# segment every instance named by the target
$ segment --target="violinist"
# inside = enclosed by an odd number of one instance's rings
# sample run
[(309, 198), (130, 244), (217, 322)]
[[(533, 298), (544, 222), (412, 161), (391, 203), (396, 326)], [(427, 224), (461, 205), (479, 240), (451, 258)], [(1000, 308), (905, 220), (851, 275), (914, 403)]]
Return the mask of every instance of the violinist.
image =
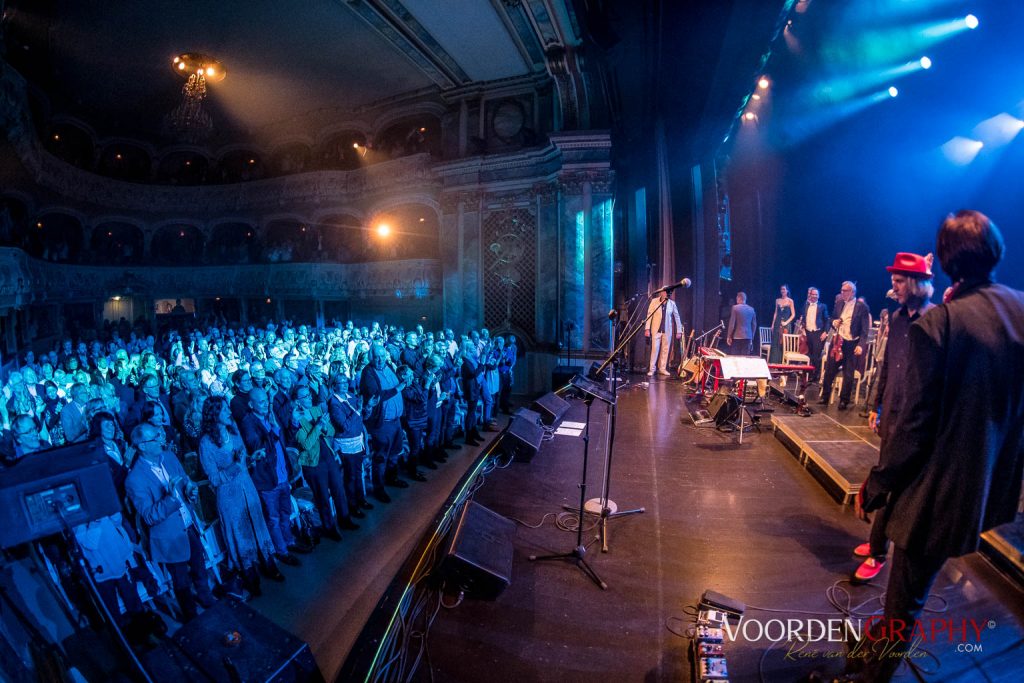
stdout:
[[(866, 304), (856, 298), (856, 284), (846, 280), (842, 285), (840, 294), (836, 299), (831, 323), (832, 337), (822, 387), (821, 405), (829, 405), (833, 381), (842, 367), (843, 379), (838, 406), (840, 410), (847, 410), (854, 385), (855, 359), (864, 354), (870, 325), (870, 315)], [(823, 333), (822, 341), (827, 337), (829, 333)]]

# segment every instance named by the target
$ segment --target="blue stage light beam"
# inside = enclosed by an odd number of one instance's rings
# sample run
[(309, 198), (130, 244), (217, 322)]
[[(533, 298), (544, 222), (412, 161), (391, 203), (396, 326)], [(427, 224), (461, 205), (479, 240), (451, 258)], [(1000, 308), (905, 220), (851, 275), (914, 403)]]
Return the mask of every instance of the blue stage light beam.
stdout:
[(972, 162), (984, 146), (983, 142), (959, 136), (956, 136), (941, 146), (941, 150), (944, 155), (951, 163), (961, 166), (966, 166)]
[(991, 149), (1000, 147), (1011, 143), (1024, 127), (1024, 121), (1008, 113), (1001, 113), (978, 124), (972, 132), (973, 138), (984, 143), (985, 148)]
[(784, 146), (796, 145), (874, 105), (891, 100), (894, 96), (890, 91), (895, 87), (874, 92), (841, 102), (829, 107), (820, 108), (801, 115), (788, 117), (781, 125), (775, 141)]
[(806, 106), (835, 104), (850, 99), (867, 91), (875, 89), (893, 81), (930, 68), (933, 64), (927, 56), (897, 66), (864, 72), (831, 79), (813, 86), (813, 90), (804, 92), (801, 97)]

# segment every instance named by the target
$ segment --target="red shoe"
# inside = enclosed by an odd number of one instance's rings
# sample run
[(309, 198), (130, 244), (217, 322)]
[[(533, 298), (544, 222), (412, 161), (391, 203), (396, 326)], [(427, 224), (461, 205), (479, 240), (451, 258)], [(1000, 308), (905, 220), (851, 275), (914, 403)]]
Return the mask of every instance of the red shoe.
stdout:
[(875, 578), (880, 572), (885, 565), (885, 561), (879, 561), (872, 557), (868, 557), (857, 569), (850, 580), (854, 583), (865, 583)]
[(871, 557), (870, 547), (870, 543), (866, 542), (859, 545), (854, 549), (853, 554), (858, 557)]

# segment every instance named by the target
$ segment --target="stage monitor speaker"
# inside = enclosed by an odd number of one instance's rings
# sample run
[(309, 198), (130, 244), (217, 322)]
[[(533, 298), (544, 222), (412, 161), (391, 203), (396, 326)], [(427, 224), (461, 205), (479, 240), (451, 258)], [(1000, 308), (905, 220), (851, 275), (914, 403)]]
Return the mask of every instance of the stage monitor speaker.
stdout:
[(542, 396), (535, 400), (532, 407), (540, 413), (542, 422), (548, 425), (551, 425), (561, 420), (569, 408), (569, 403), (553, 392), (551, 392)]
[(520, 462), (530, 462), (540, 449), (544, 434), (544, 428), (535, 421), (531, 421), (520, 417), (514, 417), (509, 424), (507, 431), (502, 440), (502, 446), (505, 453), (513, 457)]
[(494, 600), (510, 584), (513, 555), (512, 539), (515, 532), (515, 523), (473, 501), (468, 501), (463, 507), (442, 564), (442, 571), (448, 587), (462, 590), (467, 597)]
[(577, 365), (558, 365), (552, 372), (552, 390), (555, 391), (569, 384), (570, 379), (574, 376), (585, 372), (585, 367)]
[(541, 422), (541, 415), (537, 412), (524, 407), (523, 407), (516, 410), (512, 417), (521, 418), (531, 423), (538, 424)]
[(108, 463), (108, 457), (95, 439), (30, 454), (8, 467), (0, 469), (0, 548), (6, 548), (59, 532), (67, 525), (72, 527), (120, 512), (121, 508)]
[(143, 663), (151, 677), (158, 683), (212, 681), (219, 683), (232, 683), (239, 681), (258, 683), (323, 683), (323, 678), (307, 644), (247, 605), (226, 597), (180, 628), (173, 640), (146, 654)]
[(721, 426), (734, 419), (740, 407), (740, 401), (730, 393), (720, 392), (713, 396), (708, 408), (708, 412), (715, 421), (716, 425)]

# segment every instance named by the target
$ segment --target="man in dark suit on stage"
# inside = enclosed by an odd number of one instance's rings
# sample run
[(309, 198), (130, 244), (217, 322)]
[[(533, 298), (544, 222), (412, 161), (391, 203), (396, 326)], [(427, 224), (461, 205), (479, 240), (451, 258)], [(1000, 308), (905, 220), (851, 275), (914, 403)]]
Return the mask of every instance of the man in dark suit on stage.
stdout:
[(807, 294), (807, 298), (801, 314), (805, 330), (808, 348), (808, 355), (815, 370), (814, 377), (816, 378), (820, 372), (822, 352), (824, 340), (822, 334), (827, 332), (830, 319), (827, 304), (819, 300), (819, 290), (815, 287), (810, 287)]
[[(836, 362), (830, 347), (822, 388), (821, 404), (825, 405), (829, 403), (833, 383), (841, 366), (843, 373), (843, 380), (840, 395), (839, 410), (847, 410), (854, 385), (855, 356), (861, 356), (865, 350), (870, 323), (870, 314), (866, 304), (856, 298), (856, 284), (848, 280), (842, 284), (841, 293), (836, 299), (831, 325), (835, 332), (832, 344), (842, 344), (842, 359)], [(823, 342), (827, 335), (826, 331), (818, 336)]]
[[(976, 551), (981, 532), (1015, 519), (1024, 471), (1024, 371), (1016, 360), (1024, 356), (1024, 293), (992, 282), (992, 273), (1005, 251), (1001, 234), (986, 216), (974, 211), (961, 211), (942, 222), (936, 248), (941, 267), (955, 283), (943, 306), (936, 306), (911, 326), (902, 407), (888, 439), (883, 442), (879, 464), (873, 468), (857, 496), (856, 509), (861, 518), (889, 501), (890, 517), (886, 530), (894, 548), (885, 602), (885, 619), (864, 635), (869, 640), (892, 636), (892, 626), (898, 619), (910, 626), (920, 616), (934, 580), (947, 559)], [(888, 681), (902, 657), (886, 657), (866, 662), (868, 680)], [(889, 641), (899, 649), (912, 648), (911, 642)]]

